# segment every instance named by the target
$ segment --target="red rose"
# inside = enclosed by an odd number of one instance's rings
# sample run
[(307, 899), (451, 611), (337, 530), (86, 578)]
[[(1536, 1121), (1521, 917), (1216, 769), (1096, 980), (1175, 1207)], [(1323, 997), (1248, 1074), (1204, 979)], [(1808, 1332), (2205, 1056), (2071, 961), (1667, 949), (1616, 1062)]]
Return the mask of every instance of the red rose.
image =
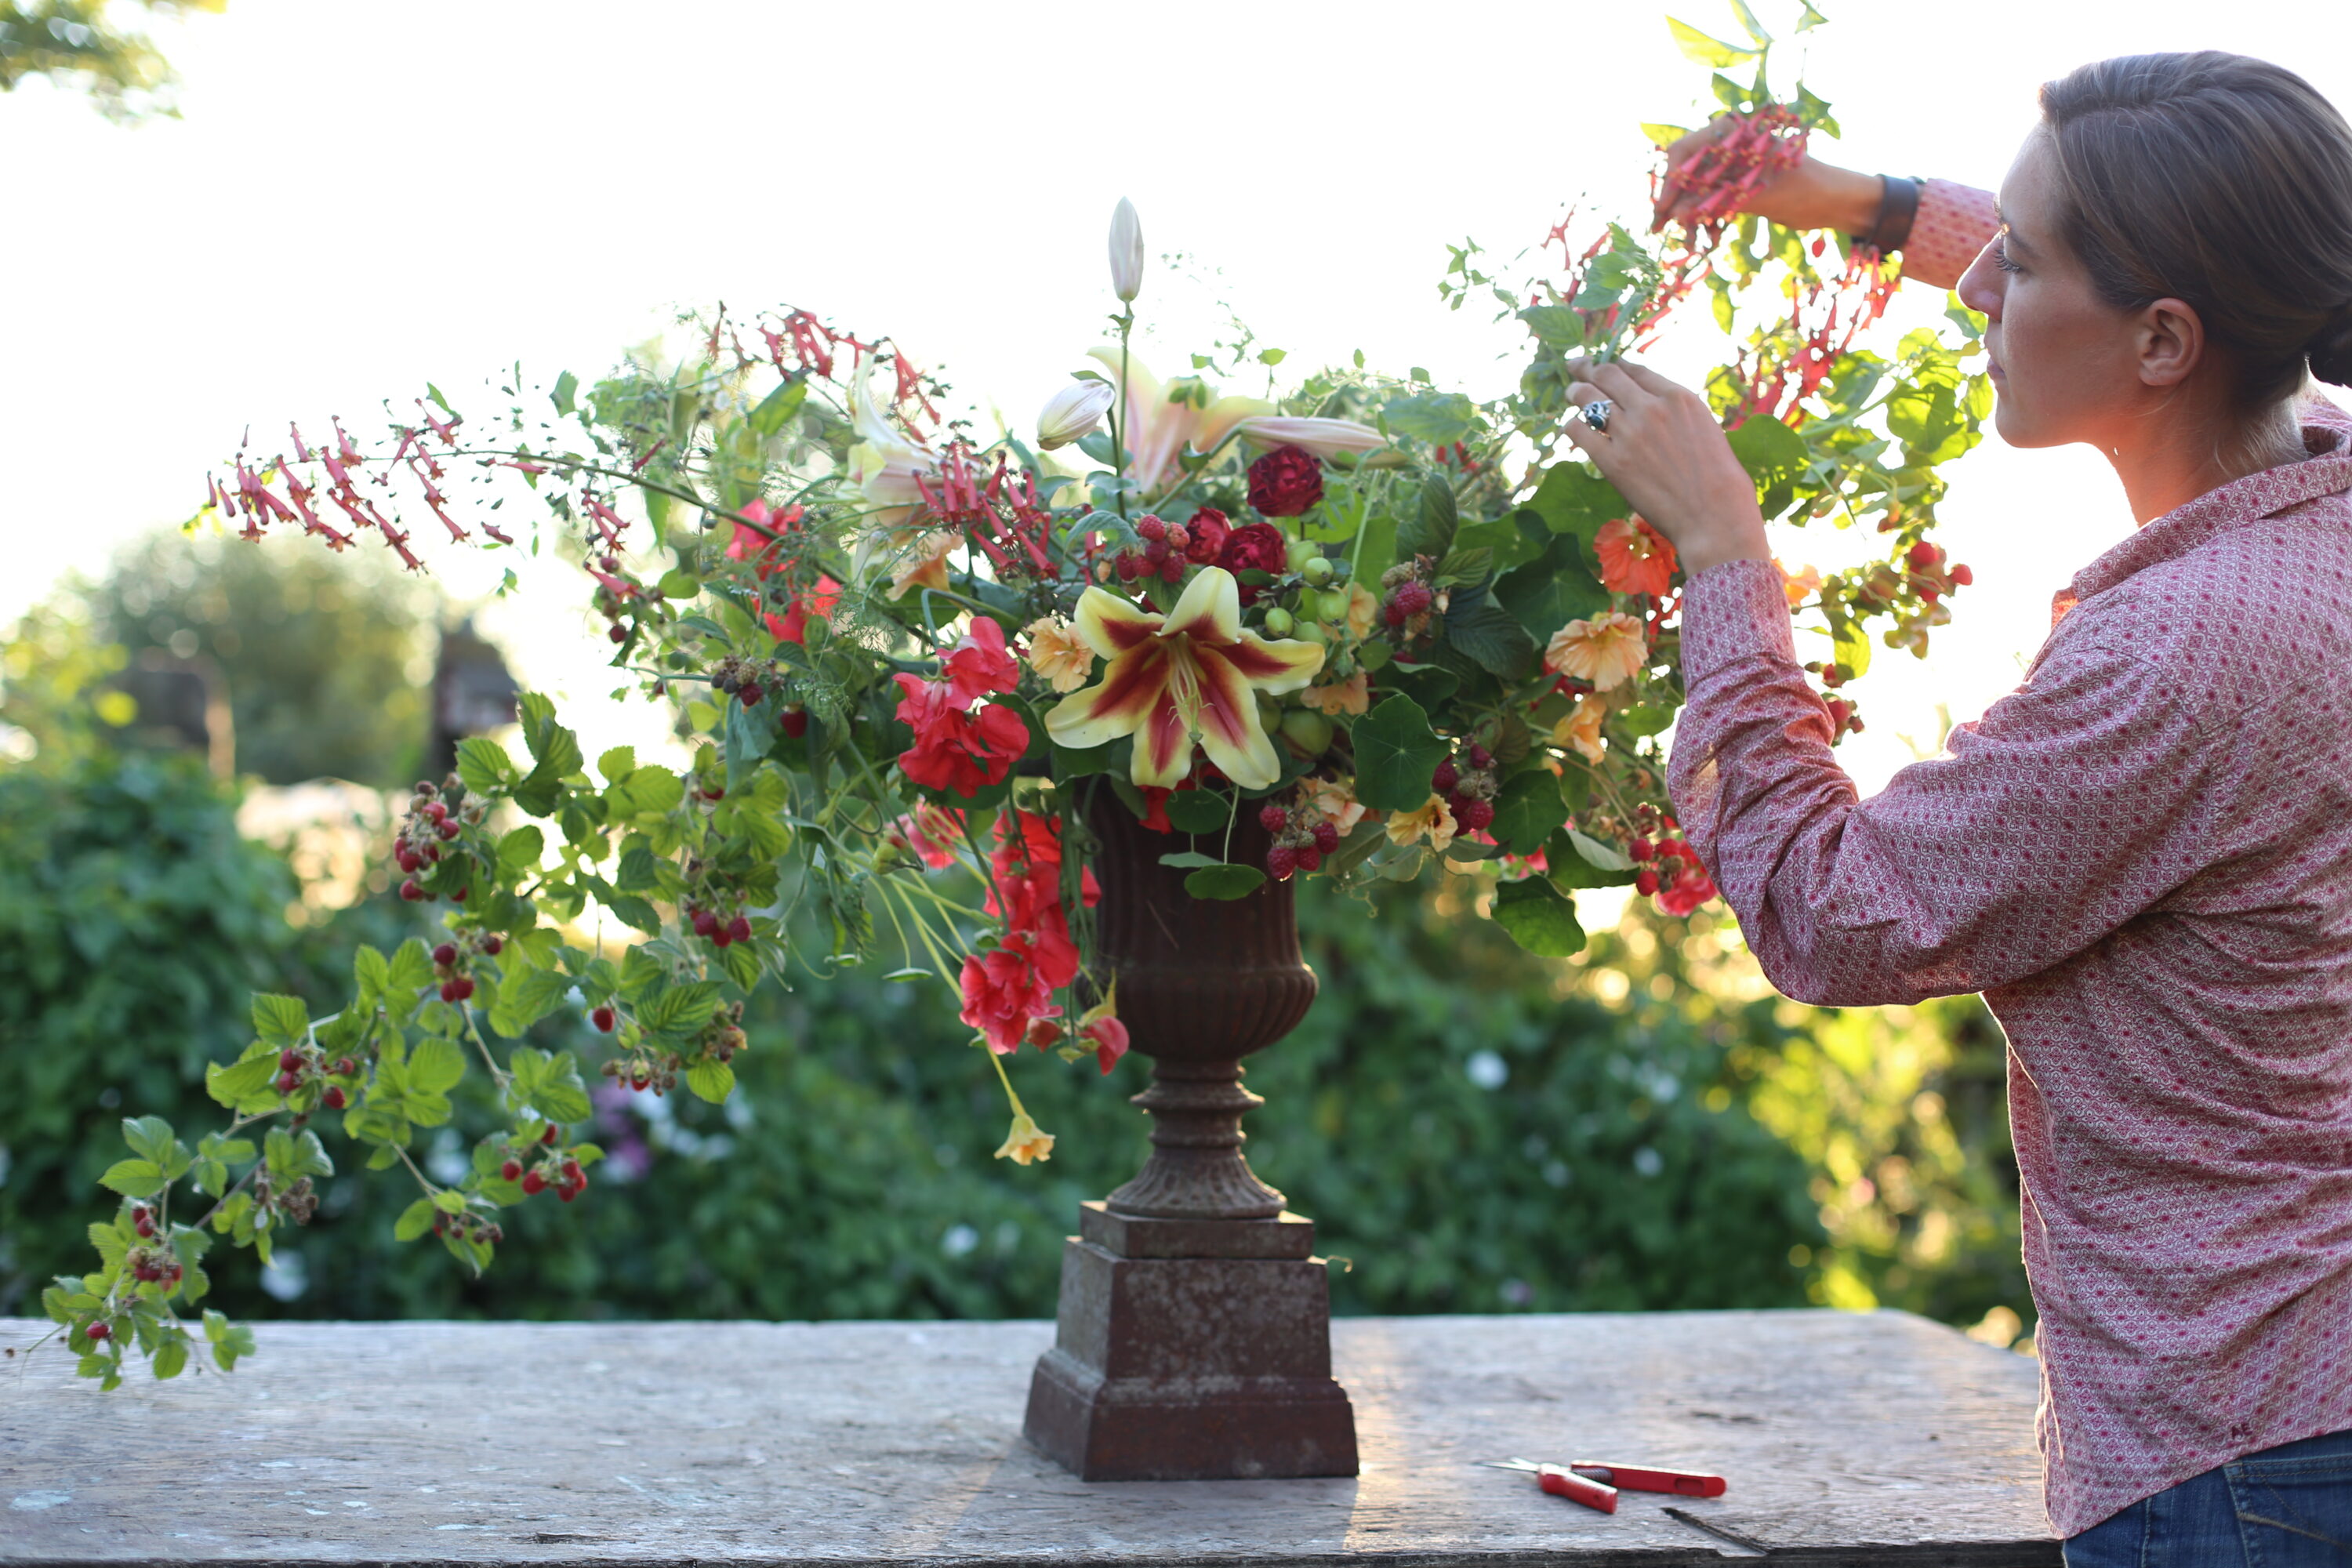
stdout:
[(1187, 559), (1194, 564), (1206, 565), (1217, 563), (1232, 530), (1226, 514), (1214, 509), (1203, 508), (1197, 511), (1184, 525), (1188, 537), (1185, 552)]
[(1248, 498), (1251, 505), (1266, 517), (1296, 516), (1304, 512), (1322, 500), (1324, 489), (1320, 460), (1297, 446), (1277, 448), (1256, 460), (1248, 469)]
[(1279, 529), (1262, 521), (1231, 531), (1218, 558), (1217, 564), (1234, 573), (1253, 568), (1278, 575), (1287, 569), (1287, 542)]

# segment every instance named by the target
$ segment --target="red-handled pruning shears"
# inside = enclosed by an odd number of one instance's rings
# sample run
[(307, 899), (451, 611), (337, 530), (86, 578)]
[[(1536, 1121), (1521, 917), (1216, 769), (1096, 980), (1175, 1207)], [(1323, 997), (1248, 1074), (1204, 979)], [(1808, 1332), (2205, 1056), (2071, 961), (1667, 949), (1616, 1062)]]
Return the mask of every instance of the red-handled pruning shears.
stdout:
[(1560, 1465), (1514, 1458), (1507, 1461), (1486, 1462), (1487, 1466), (1535, 1473), (1541, 1489), (1607, 1513), (1614, 1513), (1620, 1489), (1700, 1498), (1721, 1497), (1727, 1487), (1724, 1479), (1714, 1475), (1585, 1460)]

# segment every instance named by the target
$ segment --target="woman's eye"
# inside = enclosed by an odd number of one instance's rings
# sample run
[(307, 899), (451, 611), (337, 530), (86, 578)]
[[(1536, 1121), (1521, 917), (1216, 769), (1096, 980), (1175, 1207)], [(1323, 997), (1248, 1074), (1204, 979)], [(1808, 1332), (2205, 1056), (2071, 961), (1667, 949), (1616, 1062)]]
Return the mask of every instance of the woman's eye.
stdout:
[(2008, 273), (2017, 273), (2023, 269), (2010, 259), (2007, 253), (2004, 240), (1996, 238), (1993, 247), (1993, 258), (1997, 268)]

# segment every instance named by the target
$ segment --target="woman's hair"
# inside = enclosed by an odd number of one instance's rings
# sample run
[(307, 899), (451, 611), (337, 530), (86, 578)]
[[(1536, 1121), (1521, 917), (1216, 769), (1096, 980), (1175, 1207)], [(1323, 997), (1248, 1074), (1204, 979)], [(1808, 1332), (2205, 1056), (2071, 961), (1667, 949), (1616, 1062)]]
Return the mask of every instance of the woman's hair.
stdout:
[(2352, 130), (2334, 106), (2294, 72), (2264, 61), (2218, 51), (2131, 56), (2088, 64), (2040, 89), (2044, 128), (2054, 153), (2067, 237), (2102, 298), (2126, 310), (2170, 296), (2191, 304), (2234, 371), (2233, 403), (2241, 416), (2264, 410), (2301, 388), (2305, 363), (2321, 381), (2352, 385)]

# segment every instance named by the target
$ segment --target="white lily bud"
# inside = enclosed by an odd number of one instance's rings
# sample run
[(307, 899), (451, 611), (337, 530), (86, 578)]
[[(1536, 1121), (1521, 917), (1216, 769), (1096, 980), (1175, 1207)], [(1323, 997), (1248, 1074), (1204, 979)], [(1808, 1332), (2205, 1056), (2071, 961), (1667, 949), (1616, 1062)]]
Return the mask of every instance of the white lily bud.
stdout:
[(1137, 212), (1130, 201), (1123, 196), (1115, 209), (1108, 237), (1108, 254), (1115, 294), (1122, 302), (1131, 302), (1139, 294), (1145, 260), (1144, 244)]
[(1262, 416), (1241, 420), (1235, 427), (1245, 441), (1265, 449), (1294, 445), (1322, 458), (1376, 451), (1387, 444), (1377, 430), (1360, 422), (1332, 418)]
[(1116, 397), (1116, 391), (1107, 381), (1077, 380), (1055, 394), (1042, 409), (1037, 421), (1038, 447), (1043, 450), (1053, 450), (1076, 441), (1093, 431)]

